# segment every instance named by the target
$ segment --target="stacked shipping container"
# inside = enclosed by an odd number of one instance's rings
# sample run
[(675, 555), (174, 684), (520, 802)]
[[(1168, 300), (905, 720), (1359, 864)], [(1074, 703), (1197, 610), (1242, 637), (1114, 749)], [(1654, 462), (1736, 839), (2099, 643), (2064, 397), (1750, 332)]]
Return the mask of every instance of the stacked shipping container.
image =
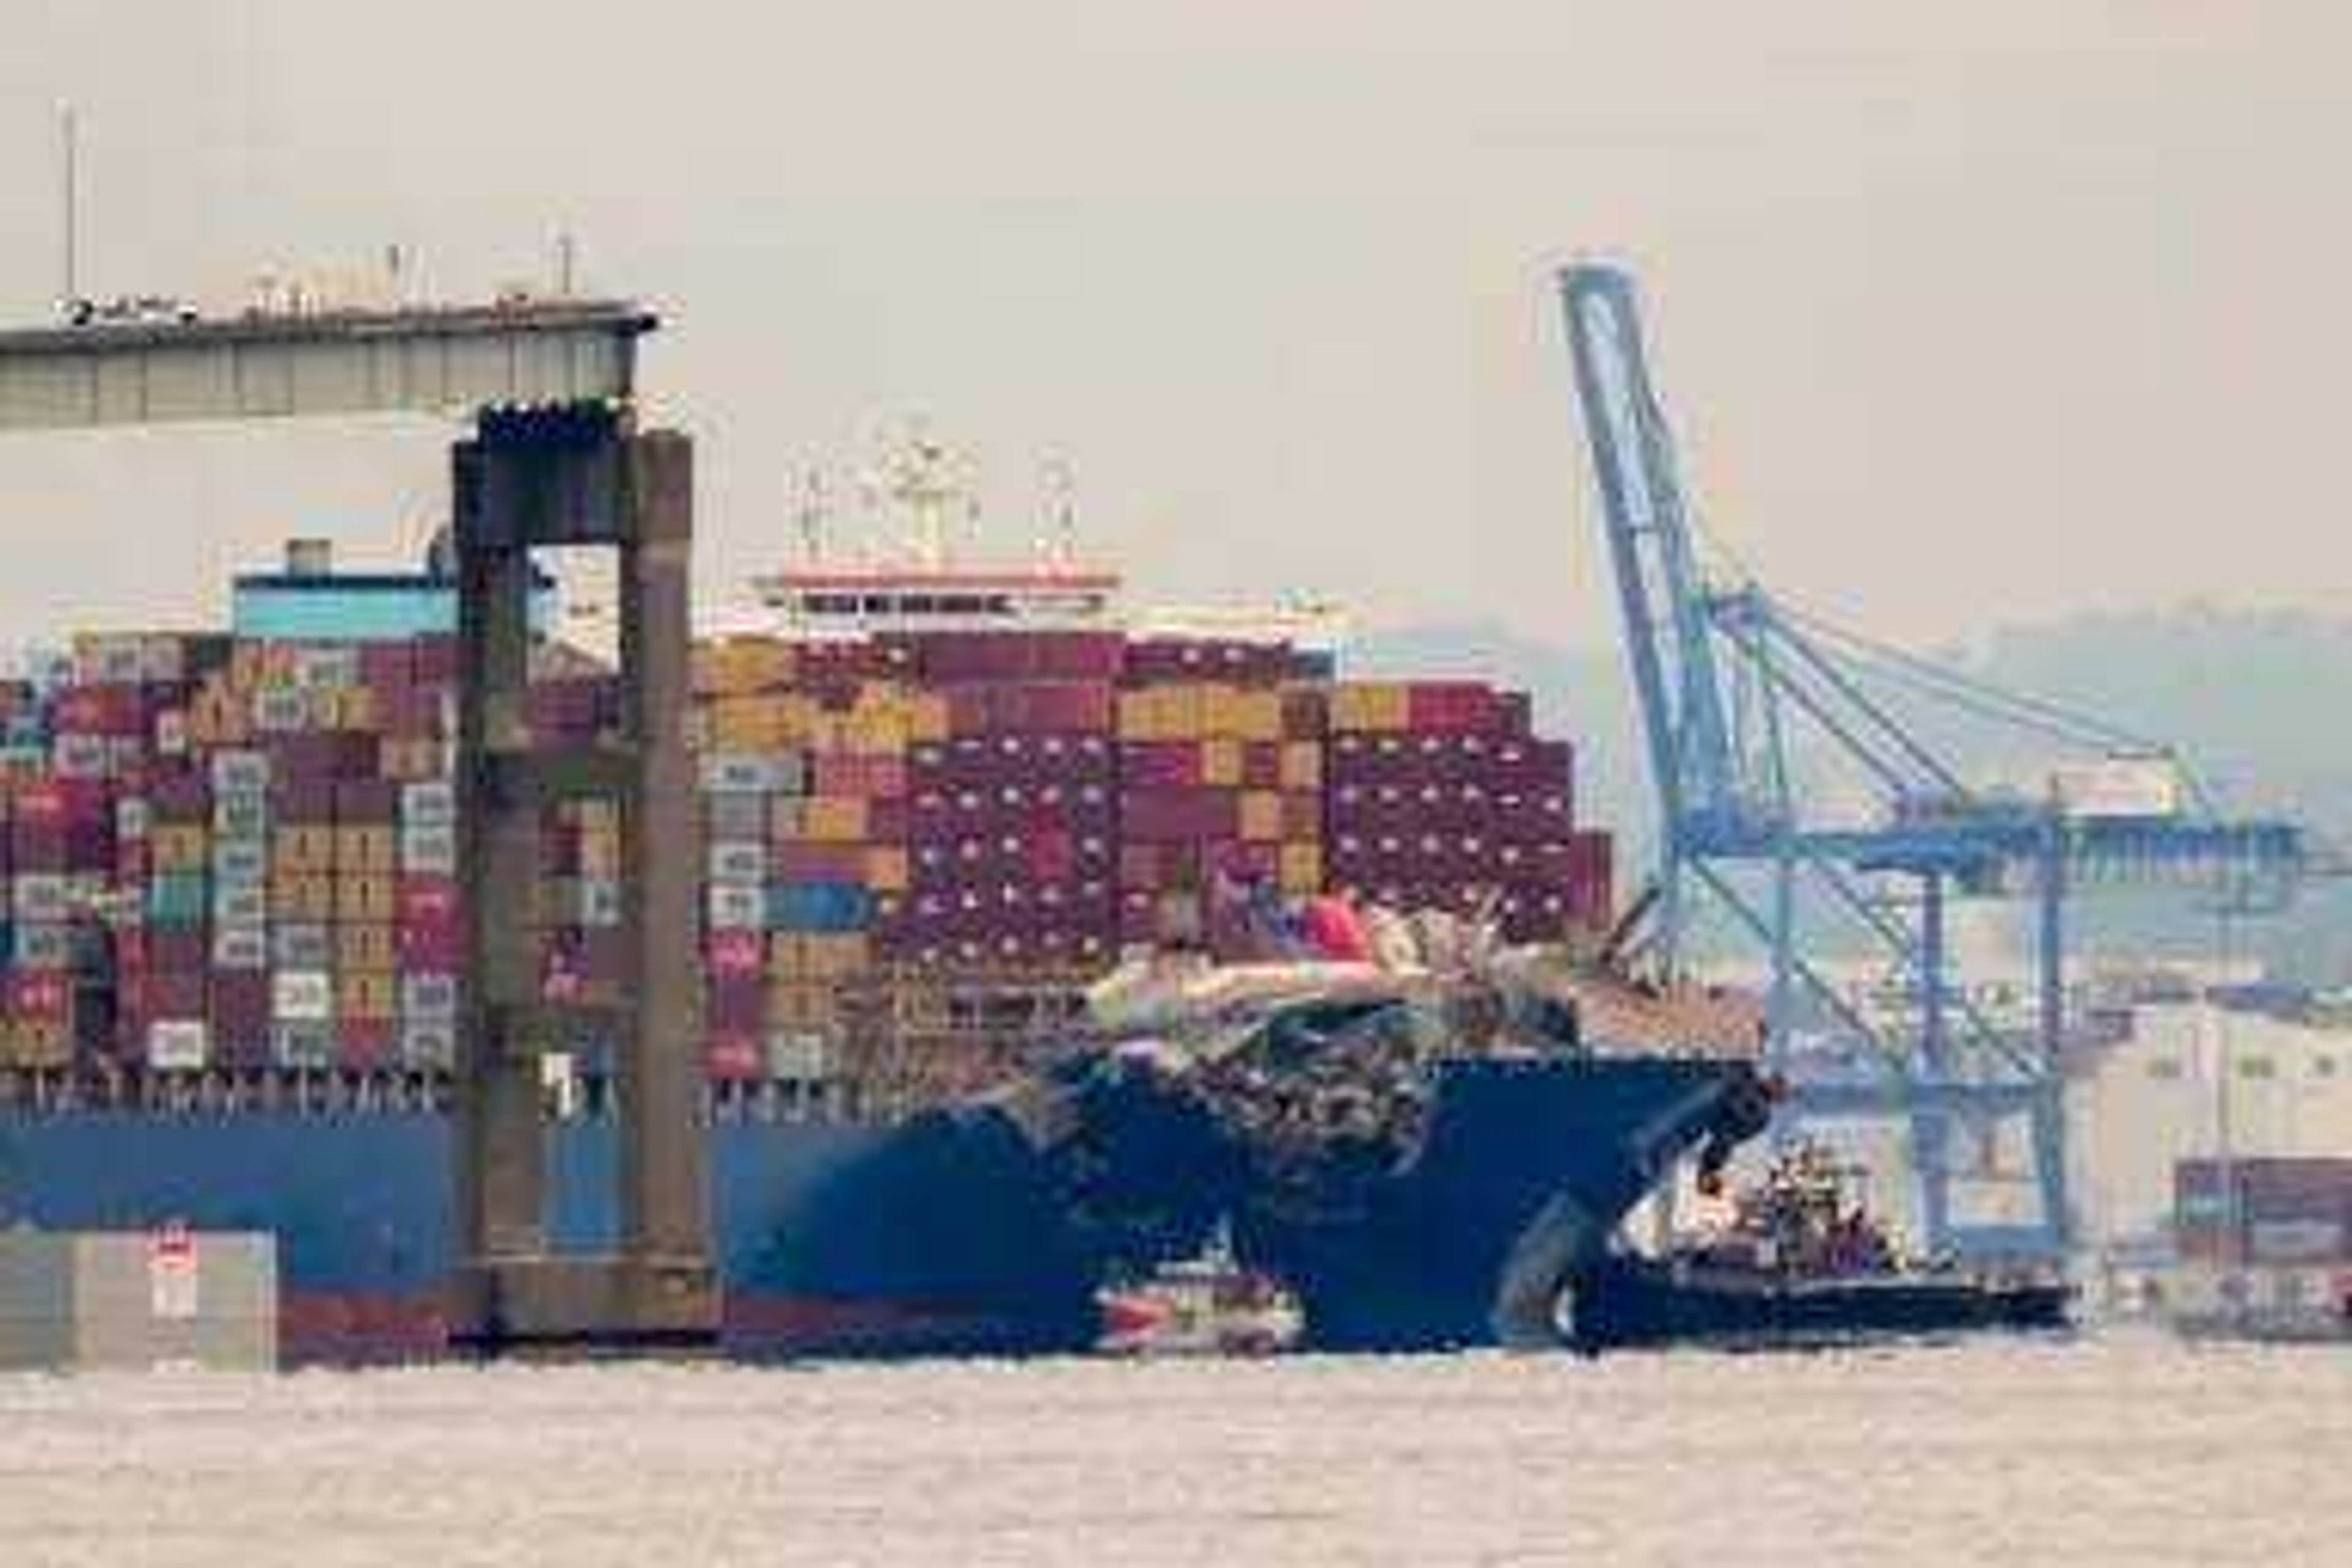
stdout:
[[(974, 632), (819, 642), (735, 637), (697, 648), (696, 690), (704, 795), (706, 1020), (711, 1071), (726, 1078), (822, 1078), (836, 1064), (845, 988), (929, 975), (1085, 973), (1110, 963), (1119, 943), (1213, 926), (1235, 889), (1297, 897), (1335, 889), (1402, 905), (1494, 906), (1511, 937), (1539, 940), (1608, 918), (1608, 838), (1575, 827), (1570, 749), (1533, 735), (1525, 698), (1474, 684), (1336, 684), (1277, 645), (1127, 639), (1115, 633)], [(150, 1068), (445, 1069), (453, 1057), (461, 926), (450, 752), (454, 650), (448, 638), (324, 646), (147, 636), (83, 638), (72, 658), (0, 680), (0, 971), (5, 977), (0, 1066), (59, 1068), (78, 1050)], [(609, 805), (574, 802), (544, 823), (538, 913), (550, 998), (594, 1000), (624, 984), (617, 820)], [(587, 741), (615, 724), (613, 686), (576, 660), (549, 656), (534, 684), (530, 721), (541, 737)]]

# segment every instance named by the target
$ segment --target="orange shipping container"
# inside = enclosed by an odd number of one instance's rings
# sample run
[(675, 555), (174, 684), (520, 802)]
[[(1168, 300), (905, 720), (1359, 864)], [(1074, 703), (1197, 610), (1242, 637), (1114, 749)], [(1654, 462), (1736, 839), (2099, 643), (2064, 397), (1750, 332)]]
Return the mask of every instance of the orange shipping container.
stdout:
[(868, 851), (867, 886), (880, 892), (902, 892), (908, 889), (910, 879), (908, 853), (904, 847), (877, 846)]
[(1333, 686), (1329, 697), (1329, 720), (1332, 730), (1368, 732), (1401, 732), (1411, 727), (1411, 688), (1394, 683), (1349, 683)]
[(1239, 804), (1239, 820), (1240, 837), (1244, 842), (1265, 843), (1277, 841), (1283, 837), (1283, 798), (1277, 792), (1254, 791), (1242, 794)]
[(1219, 737), (1201, 742), (1200, 782), (1204, 786), (1217, 788), (1235, 788), (1243, 783), (1244, 750), (1241, 741)]
[(907, 731), (908, 742), (918, 744), (935, 744), (949, 740), (949, 710), (946, 699), (940, 693), (925, 691), (911, 694), (908, 706)]
[(1285, 845), (1280, 851), (1278, 874), (1281, 890), (1286, 894), (1296, 896), (1314, 894), (1323, 890), (1323, 862), (1320, 846), (1313, 843), (1293, 843)]
[(805, 816), (806, 837), (809, 842), (831, 844), (853, 844), (867, 837), (867, 801), (856, 796), (820, 796), (808, 799)]
[(1283, 745), (1280, 764), (1280, 785), (1286, 791), (1319, 791), (1322, 786), (1324, 773), (1321, 743), (1311, 741), (1293, 741)]

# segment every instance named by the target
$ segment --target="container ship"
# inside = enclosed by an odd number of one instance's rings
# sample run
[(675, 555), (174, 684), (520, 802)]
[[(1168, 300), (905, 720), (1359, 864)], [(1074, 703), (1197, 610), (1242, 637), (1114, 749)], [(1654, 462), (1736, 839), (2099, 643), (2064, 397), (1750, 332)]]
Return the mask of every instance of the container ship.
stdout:
[[(1383, 1142), (1325, 1137), (1316, 1160), (1233, 1186), (1265, 1153), (1209, 1073), (1148, 1073), (1131, 1040), (1085, 1048), (1087, 990), (1139, 944), (1216, 952), (1311, 900), (1470, 917), (1510, 946), (1564, 943), (1608, 921), (1611, 839), (1576, 820), (1570, 746), (1535, 732), (1526, 694), (1466, 683), (1344, 680), (1315, 613), (1202, 629), (1127, 616), (1115, 575), (1054, 559), (1013, 570), (970, 570), (934, 553), (887, 566), (812, 563), (760, 582), (761, 618), (698, 642), (694, 725), (702, 778), (704, 1055), (727, 1342), (741, 1352), (1061, 1349), (1091, 1342), (1104, 1269), (1183, 1253), (1217, 1224), (1297, 1278), (1317, 1343), (1457, 1343), (1496, 1335), (1497, 1287), (1572, 1207), (1585, 1246), (1680, 1153), (1752, 1122), (1753, 1078), (1735, 1063), (1630, 1051), (1557, 1026), (1479, 1060), (1446, 1043), (1414, 1058), (1410, 1130)], [(285, 570), (239, 578), (225, 632), (80, 636), (62, 653), (21, 658), (0, 684), (5, 1016), (0, 1026), (0, 1224), (267, 1229), (280, 1240), (288, 1355), (341, 1361), (435, 1353), (446, 1342), (442, 1294), (456, 1237), (447, 1117), (459, 939), (451, 764), (454, 595), (438, 572), (346, 574), (312, 544), (290, 549)], [(598, 802), (573, 802), (546, 821), (536, 910), (549, 999), (593, 1000), (619, 971), (616, 821)], [(602, 1044), (584, 1037), (548, 1060), (551, 1238), (565, 1247), (611, 1244), (614, 1147)], [(535, 660), (530, 721), (541, 737), (589, 741), (616, 720), (611, 682), (561, 636), (552, 602)], [(907, 496), (935, 512), (943, 491), (919, 476)]]

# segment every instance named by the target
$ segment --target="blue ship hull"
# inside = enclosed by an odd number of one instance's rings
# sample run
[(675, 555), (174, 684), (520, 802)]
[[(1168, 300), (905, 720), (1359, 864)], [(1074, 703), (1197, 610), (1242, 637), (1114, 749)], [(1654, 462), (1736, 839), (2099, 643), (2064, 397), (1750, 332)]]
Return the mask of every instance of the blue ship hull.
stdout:
[[(1722, 1130), (1750, 1075), (1721, 1063), (1581, 1060), (1455, 1064), (1444, 1076), (1427, 1137), (1407, 1164), (1302, 1188), (1259, 1182), (1212, 1129), (1136, 1085), (1080, 1094), (1082, 1138), (1048, 1144), (1005, 1106), (984, 1102), (891, 1126), (725, 1120), (712, 1127), (713, 1194), (729, 1351), (739, 1355), (1050, 1352), (1090, 1347), (1099, 1329), (1093, 1296), (1108, 1268), (1182, 1254), (1223, 1214), (1244, 1257), (1290, 1280), (1307, 1310), (1309, 1342), (1324, 1348), (1420, 1348), (1508, 1339), (1512, 1313), (1593, 1250), (1674, 1156)], [(428, 1112), (171, 1114), (0, 1109), (0, 1219), (63, 1229), (148, 1227), (165, 1223), (273, 1232), (280, 1246), (284, 1344), (291, 1359), (347, 1361), (429, 1355), (446, 1347), (443, 1286), (456, 1256), (449, 1123)], [(589, 1250), (614, 1239), (612, 1125), (583, 1120), (551, 1127), (550, 1224), (558, 1246)], [(1086, 1174), (1074, 1177), (1071, 1150), (1084, 1148)]]

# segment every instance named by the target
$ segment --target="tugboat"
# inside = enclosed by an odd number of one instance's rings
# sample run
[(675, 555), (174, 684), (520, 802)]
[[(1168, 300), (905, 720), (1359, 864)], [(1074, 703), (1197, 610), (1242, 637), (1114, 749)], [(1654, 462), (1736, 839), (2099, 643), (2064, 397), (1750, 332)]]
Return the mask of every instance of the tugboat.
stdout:
[(1304, 1315), (1297, 1300), (1273, 1275), (1244, 1267), (1234, 1255), (1229, 1224), (1221, 1223), (1199, 1255), (1164, 1264), (1140, 1281), (1106, 1287), (1097, 1294), (1104, 1329), (1097, 1348), (1108, 1353), (1141, 1356), (1250, 1356), (1272, 1354), (1296, 1347), (1304, 1331)]
[(1557, 1300), (1555, 1323), (1567, 1344), (1587, 1352), (1623, 1346), (1696, 1343), (1743, 1348), (1822, 1348), (1881, 1339), (1933, 1338), (1979, 1331), (2059, 1331), (2068, 1324), (2073, 1289), (2051, 1271), (2036, 1268), (1988, 1268), (1909, 1259), (1858, 1199), (1859, 1173), (1818, 1144), (1801, 1143), (1779, 1156), (1758, 1186), (1733, 1196), (1729, 1222), (1715, 1231), (1682, 1238), (1654, 1258), (1614, 1251), (1571, 1280)]

